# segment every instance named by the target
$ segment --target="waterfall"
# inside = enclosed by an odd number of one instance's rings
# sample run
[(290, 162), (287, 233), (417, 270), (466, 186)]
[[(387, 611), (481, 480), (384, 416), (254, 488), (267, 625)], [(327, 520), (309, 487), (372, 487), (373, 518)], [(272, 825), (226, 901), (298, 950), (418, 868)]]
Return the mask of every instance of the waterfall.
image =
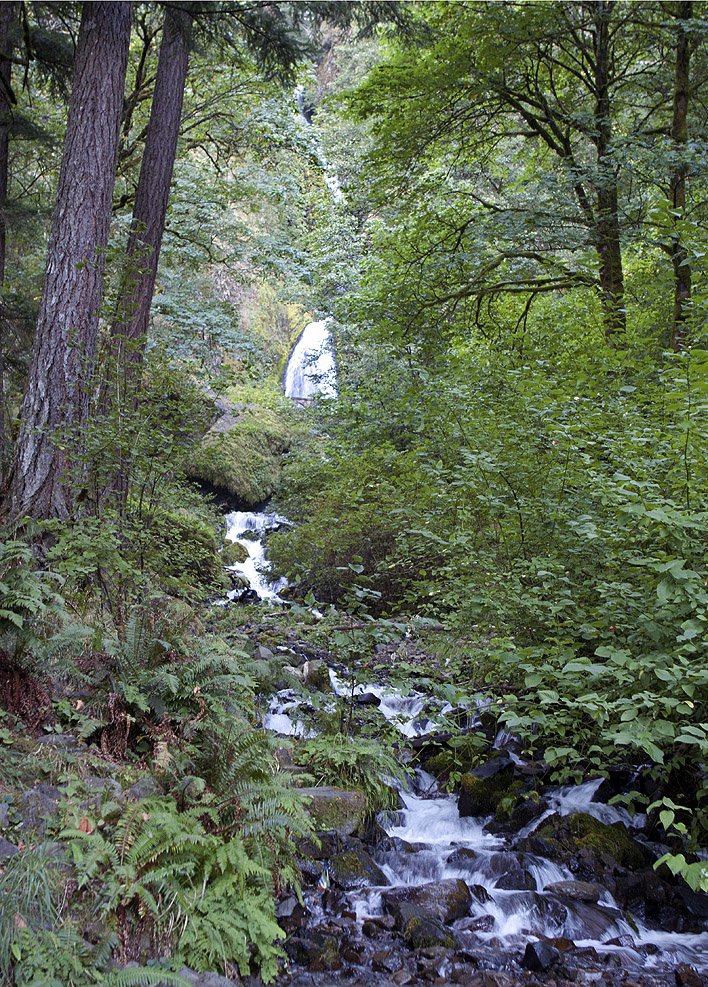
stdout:
[(284, 381), (285, 395), (296, 401), (308, 403), (317, 393), (329, 396), (336, 396), (336, 366), (331, 347), (331, 335), (327, 327), (328, 320), (309, 323), (303, 331), (294, 349), (287, 366)]

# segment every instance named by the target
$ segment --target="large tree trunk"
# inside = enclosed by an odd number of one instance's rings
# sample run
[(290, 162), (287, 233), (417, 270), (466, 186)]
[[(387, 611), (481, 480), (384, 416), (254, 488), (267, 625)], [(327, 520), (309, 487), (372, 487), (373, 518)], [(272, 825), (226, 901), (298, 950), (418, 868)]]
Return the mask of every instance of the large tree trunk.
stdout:
[[(10, 29), (14, 16), (16, 4), (12, 1), (0, 5), (0, 288), (4, 287), (5, 273), (6, 241), (6, 224), (5, 213), (8, 190), (9, 168), (9, 136), (11, 117), (11, 54)], [(4, 320), (0, 314), (0, 492), (4, 485), (4, 468), (6, 452), (4, 373)]]
[(118, 362), (118, 372), (133, 378), (140, 373), (165, 222), (180, 126), (192, 31), (192, 16), (187, 5), (181, 8), (170, 6), (166, 10), (154, 92), (138, 183), (131, 227), (115, 315), (111, 331), (114, 353)]
[(21, 411), (21, 422), (10, 495), (12, 514), (42, 518), (67, 515), (71, 498), (64, 475), (66, 461), (62, 446), (62, 433), (77, 434), (87, 415), (89, 398), (88, 386), (93, 368), (102, 295), (105, 252), (110, 225), (120, 123), (129, 48), (132, 4), (124, 2), (96, 2), (83, 5), (56, 203), (52, 219), (43, 291), (31, 359), (29, 379)]
[[(672, 12), (681, 22), (678, 31), (676, 54), (674, 92), (671, 136), (679, 149), (688, 141), (687, 121), (689, 94), (690, 42), (686, 28), (692, 17), (693, 9), (692, 0), (683, 0), (672, 6)], [(685, 325), (691, 294), (691, 270), (686, 249), (677, 233), (672, 242), (672, 261), (674, 273), (674, 300), (672, 334), (672, 344), (675, 351), (683, 348), (685, 337)], [(687, 168), (684, 163), (679, 163), (670, 183), (670, 195), (675, 221), (683, 218), (685, 207)]]
[(618, 211), (617, 175), (610, 150), (612, 134), (610, 92), (610, 75), (612, 64), (612, 44), (610, 28), (614, 0), (599, 0), (590, 7), (594, 23), (593, 40), (595, 99), (595, 141), (598, 173), (596, 194), (597, 202), (596, 249), (599, 257), (599, 275), (606, 339), (613, 344), (620, 345), (626, 326), (626, 315), (624, 305), (624, 285)]

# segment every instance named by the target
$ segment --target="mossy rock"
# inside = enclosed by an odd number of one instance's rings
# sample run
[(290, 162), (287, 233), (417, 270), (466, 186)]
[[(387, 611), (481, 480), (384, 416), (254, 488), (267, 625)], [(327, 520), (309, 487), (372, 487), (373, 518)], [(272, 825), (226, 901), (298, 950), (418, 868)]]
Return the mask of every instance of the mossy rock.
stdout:
[(308, 811), (316, 831), (334, 831), (343, 836), (351, 835), (358, 831), (364, 823), (368, 810), (366, 795), (357, 791), (346, 791), (327, 786), (317, 788), (302, 788), (299, 793), (306, 798)]
[(221, 553), (221, 560), (223, 565), (228, 566), (244, 563), (248, 558), (248, 550), (241, 542), (226, 541), (223, 546)]
[(187, 466), (187, 475), (193, 479), (205, 482), (218, 489), (225, 490), (246, 505), (255, 505), (267, 499), (275, 490), (279, 479), (281, 455), (289, 448), (290, 436), (285, 422), (271, 410), (249, 405), (237, 414), (225, 414), (209, 429), (200, 446), (192, 455)]
[(390, 884), (382, 871), (366, 851), (361, 846), (356, 846), (351, 849), (333, 856), (329, 861), (330, 872), (335, 883), (345, 890), (371, 885), (378, 886), (384, 886)]
[(422, 949), (434, 947), (442, 947), (448, 949), (454, 949), (457, 945), (455, 937), (450, 930), (437, 920), (425, 915), (411, 915), (402, 927), (402, 934), (408, 946), (412, 949)]
[(509, 807), (513, 805), (515, 798), (523, 788), (523, 783), (513, 779), (512, 772), (505, 772), (493, 778), (479, 778), (471, 773), (467, 773), (462, 776), (460, 783), (459, 811), (461, 816), (485, 816), (496, 813), (501, 803)]
[(647, 855), (641, 846), (630, 836), (622, 823), (618, 822), (609, 825), (601, 822), (588, 813), (576, 813), (570, 817), (568, 824), (569, 830), (578, 848), (590, 847), (613, 858), (617, 863), (631, 870), (640, 870), (647, 865)]

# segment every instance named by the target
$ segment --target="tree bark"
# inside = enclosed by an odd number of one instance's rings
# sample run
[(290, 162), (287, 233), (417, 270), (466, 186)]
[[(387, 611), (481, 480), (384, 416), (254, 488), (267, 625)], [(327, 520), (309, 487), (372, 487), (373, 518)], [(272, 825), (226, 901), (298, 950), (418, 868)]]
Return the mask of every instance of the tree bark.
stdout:
[[(4, 288), (5, 274), (6, 242), (6, 224), (5, 213), (8, 190), (9, 168), (9, 136), (11, 117), (11, 61), (12, 47), (10, 39), (10, 30), (14, 16), (16, 4), (12, 1), (0, 5), (0, 289)], [(6, 453), (5, 405), (4, 384), (4, 349), (5, 343), (4, 320), (0, 314), (0, 492), (4, 484), (4, 469)]]
[(72, 499), (64, 472), (68, 461), (61, 445), (70, 431), (76, 436), (88, 412), (90, 380), (95, 356), (105, 261), (105, 248), (108, 240), (117, 157), (119, 131), (129, 48), (132, 4), (124, 2), (96, 2), (83, 5), (56, 203), (52, 219), (42, 297), (31, 358), (29, 380), (21, 411), (21, 425), (10, 492), (10, 506), (13, 516), (30, 515), (35, 518), (66, 517)]
[[(690, 40), (686, 27), (693, 14), (692, 0), (683, 0), (671, 8), (672, 12), (680, 22), (677, 39), (674, 90), (671, 136), (678, 150), (687, 143), (688, 136), (687, 122), (689, 98)], [(672, 335), (672, 347), (678, 351), (684, 346), (686, 322), (691, 294), (691, 270), (686, 249), (677, 232), (672, 241), (672, 262), (674, 274), (674, 297)], [(688, 167), (680, 160), (670, 182), (670, 197), (675, 223), (684, 216)]]
[(614, 0), (600, 0), (591, 7), (594, 22), (593, 39), (595, 99), (595, 142), (598, 173), (596, 194), (597, 204), (596, 248), (599, 259), (599, 275), (606, 339), (614, 345), (620, 344), (626, 328), (626, 314), (624, 306), (624, 280), (619, 227), (617, 177), (610, 149), (612, 134), (610, 88), (610, 76), (612, 64), (612, 46), (610, 27)]
[(114, 355), (117, 359), (118, 372), (135, 379), (142, 363), (173, 172), (180, 126), (192, 31), (192, 16), (188, 9), (169, 6), (166, 11), (153, 98), (147, 131), (124, 267), (111, 331)]

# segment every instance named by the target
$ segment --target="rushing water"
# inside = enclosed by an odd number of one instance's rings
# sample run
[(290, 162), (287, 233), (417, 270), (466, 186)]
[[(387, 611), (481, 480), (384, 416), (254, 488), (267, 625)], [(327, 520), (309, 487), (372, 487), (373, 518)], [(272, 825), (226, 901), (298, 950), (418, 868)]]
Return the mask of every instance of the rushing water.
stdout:
[(317, 394), (336, 396), (336, 367), (331, 345), (331, 335), (328, 328), (328, 320), (325, 320), (309, 323), (303, 331), (294, 349), (287, 366), (284, 381), (285, 396), (297, 401), (309, 401)]
[[(608, 889), (598, 884), (594, 900), (577, 900), (553, 885), (577, 878), (568, 868), (529, 851), (520, 841), (540, 826), (549, 814), (570, 815), (577, 812), (589, 813), (604, 824), (622, 823), (638, 833), (646, 823), (645, 816), (630, 817), (624, 808), (594, 801), (602, 779), (543, 791), (550, 809), (514, 835), (490, 833), (485, 827), (489, 819), (460, 816), (455, 796), (438, 794), (435, 778), (418, 769), (410, 791), (401, 791), (402, 810), (380, 815), (380, 823), (392, 840), (392, 845), (373, 853), (389, 884), (382, 887), (367, 887), (348, 892), (351, 908), (359, 923), (381, 915), (386, 888), (419, 886), (452, 878), (463, 879), (473, 894), (469, 916), (451, 926), (462, 948), (481, 940), (491, 949), (524, 950), (526, 943), (543, 938), (572, 940), (578, 949), (591, 946), (601, 955), (615, 954), (624, 969), (651, 972), (673, 979), (673, 969), (682, 962), (708, 973), (708, 933), (670, 933), (624, 914)], [(440, 726), (436, 719), (453, 708), (414, 691), (405, 696), (398, 690), (377, 684), (355, 685), (330, 668), (330, 678), (334, 692), (343, 697), (370, 694), (376, 697), (380, 714), (408, 738), (424, 735)], [(302, 718), (303, 697), (294, 691), (283, 691), (273, 698), (263, 725), (277, 732), (297, 736), (311, 735)], [(489, 701), (480, 696), (481, 709)]]
[[(227, 530), (225, 536), (227, 540), (242, 545), (248, 553), (247, 559), (242, 563), (237, 563), (227, 568), (245, 579), (248, 583), (248, 587), (258, 595), (260, 599), (275, 602), (284, 602), (278, 594), (287, 584), (284, 579), (273, 583), (269, 580), (263, 537), (267, 531), (276, 529), (289, 522), (281, 515), (258, 512), (233, 512), (225, 516)], [(236, 588), (227, 594), (227, 600), (233, 600), (242, 595), (243, 589)]]

